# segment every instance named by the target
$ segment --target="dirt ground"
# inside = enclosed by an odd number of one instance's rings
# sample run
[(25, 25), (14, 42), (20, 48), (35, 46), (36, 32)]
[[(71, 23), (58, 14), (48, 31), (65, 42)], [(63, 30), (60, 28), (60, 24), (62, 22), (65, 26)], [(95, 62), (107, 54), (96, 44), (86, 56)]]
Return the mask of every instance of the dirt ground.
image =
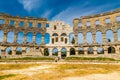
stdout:
[[(79, 68), (75, 66), (71, 67), (68, 67), (71, 65), (69, 64), (70, 65), (66, 64), (62, 64), (62, 65), (63, 69), (64, 68), (63, 66), (67, 65), (66, 66), (67, 68), (63, 70), (62, 69), (58, 69), (58, 66), (61, 65), (61, 64), (43, 64), (43, 65), (31, 67), (25, 69), (13, 70), (1, 70), (0, 73), (7, 74), (17, 74), (16, 76), (2, 79), (3, 80), (120, 80), (120, 70), (118, 71), (114, 70), (116, 71), (112, 70), (114, 71), (106, 73), (97, 72), (96, 74), (97, 69), (99, 71), (103, 69), (99, 67), (98, 69), (97, 67), (95, 68), (93, 67), (92, 69), (92, 67), (88, 69), (87, 68), (84, 67), (83, 69), (79, 69)], [(87, 70), (91, 70), (94, 72), (84, 75), (80, 75), (78, 76), (79, 75), (75, 72), (79, 70), (84, 72), (86, 71), (83, 71), (87, 69)], [(74, 65), (73, 63), (71, 66)], [(77, 74), (76, 76), (74, 75)], [(119, 64), (118, 66), (120, 66)], [(86, 72), (87, 74), (87, 71)]]

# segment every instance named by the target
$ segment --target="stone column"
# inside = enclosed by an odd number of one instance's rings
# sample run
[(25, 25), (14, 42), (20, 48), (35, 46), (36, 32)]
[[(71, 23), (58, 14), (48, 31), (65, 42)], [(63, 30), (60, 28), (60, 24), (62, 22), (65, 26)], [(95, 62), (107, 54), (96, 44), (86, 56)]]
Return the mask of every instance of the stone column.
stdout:
[(7, 41), (7, 33), (6, 32), (4, 33), (3, 42), (6, 43)]
[(97, 55), (97, 47), (92, 48), (94, 49), (94, 55)]
[(88, 53), (88, 47), (85, 47), (84, 50), (84, 54), (87, 55)]
[(93, 39), (92, 43), (96, 43), (96, 34), (93, 34)]
[(61, 58), (61, 50), (62, 49), (58, 48), (58, 57)]
[(52, 52), (53, 48), (49, 48), (50, 52), (49, 50), (49, 56), (52, 57)]
[(74, 55), (78, 56), (78, 50), (79, 49), (75, 48), (75, 52), (76, 54)]
[(42, 35), (42, 44), (44, 44), (44, 35)]
[(107, 55), (108, 55), (108, 51), (107, 46), (104, 46), (104, 54)]
[(84, 34), (83, 32), (84, 42), (85, 43), (87, 43), (86, 36), (85, 32)]
[(27, 36), (25, 32), (23, 41), (26, 45)]
[(33, 44), (36, 44), (36, 35), (34, 33), (33, 38)]
[(16, 32), (14, 35), (14, 42), (17, 43), (18, 36)]
[(78, 44), (78, 36), (79, 35), (75, 34), (75, 44)]
[(107, 42), (106, 37), (106, 33), (103, 33), (103, 37), (102, 35), (103, 39), (103, 43), (106, 43)]
[(117, 32), (114, 32), (114, 42), (118, 42), (118, 36)]
[(115, 46), (115, 53), (119, 53), (119, 47), (117, 46)]
[(66, 50), (66, 56), (69, 57), (70, 55), (70, 49), (68, 48), (66, 48), (67, 52)]

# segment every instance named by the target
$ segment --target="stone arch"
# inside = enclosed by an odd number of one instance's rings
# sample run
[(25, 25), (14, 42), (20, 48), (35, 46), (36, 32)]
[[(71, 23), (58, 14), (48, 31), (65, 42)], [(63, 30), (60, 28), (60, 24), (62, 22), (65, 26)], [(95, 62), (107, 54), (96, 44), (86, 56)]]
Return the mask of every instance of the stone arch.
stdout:
[(66, 33), (62, 33), (61, 36), (67, 36), (67, 34)]
[(33, 33), (32, 32), (28, 32), (26, 36), (27, 37), (26, 42), (28, 43), (32, 43), (33, 39)]
[(118, 41), (120, 41), (120, 27), (117, 31), (118, 35)]
[(58, 56), (58, 49), (56, 48), (55, 47), (52, 51), (52, 53), (54, 56)]
[(52, 37), (53, 36), (58, 36), (58, 34), (57, 33), (53, 33)]
[(62, 48), (61, 51), (61, 58), (65, 59), (63, 58), (65, 58), (67, 53), (67, 49), (66, 48)]
[(111, 46), (109, 47), (108, 48), (108, 54), (115, 53), (115, 48)]
[(27, 53), (30, 52), (30, 48), (26, 48), (25, 52)]
[(107, 42), (114, 42), (114, 35), (112, 30), (110, 29), (109, 28), (106, 32), (106, 36)]
[(84, 54), (84, 49), (82, 47), (78, 49), (78, 54), (81, 55), (79, 54)]
[(86, 37), (87, 43), (92, 43), (93, 41), (92, 32), (87, 32)]
[(88, 54), (94, 54), (94, 51), (92, 47), (89, 47), (88, 50)]
[(0, 42), (3, 42), (4, 35), (4, 31), (2, 30), (0, 30)]
[(0, 47), (0, 55), (2, 55), (2, 49)]
[(84, 43), (84, 37), (82, 33), (78, 33), (78, 44), (80, 44)]
[[(58, 42), (58, 34), (57, 33), (53, 33), (53, 35), (52, 35), (54, 38), (53, 37), (52, 40), (53, 45), (54, 43), (55, 42)], [(53, 42), (53, 38), (54, 40), (54, 42)]]
[(42, 42), (42, 34), (41, 33), (37, 33), (36, 36), (36, 44), (41, 44)]
[(24, 32), (18, 32), (17, 43), (23, 43), (24, 36)]
[(100, 47), (97, 49), (97, 53), (100, 54), (104, 54), (104, 48)]
[(6, 50), (6, 54), (11, 55), (12, 55), (12, 48), (11, 47), (7, 47)]
[(44, 51), (44, 56), (49, 56), (50, 53), (48, 48), (45, 48)]
[(7, 42), (12, 43), (14, 42), (14, 32), (13, 31), (9, 31), (7, 37)]
[(76, 53), (74, 48), (70, 48), (70, 55), (75, 55), (75, 53)]
[[(70, 33), (69, 35), (69, 39), (70, 43), (74, 44), (75, 42), (75, 37), (74, 33)], [(73, 42), (73, 40), (74, 40), (74, 41)]]
[(17, 47), (16, 50), (16, 55), (21, 55), (22, 53), (22, 48), (21, 47)]
[(96, 42), (99, 43), (103, 43), (102, 32), (101, 31), (97, 31), (96, 34)]
[(45, 44), (49, 44), (50, 42), (50, 34), (48, 33), (46, 33), (44, 37), (44, 42)]

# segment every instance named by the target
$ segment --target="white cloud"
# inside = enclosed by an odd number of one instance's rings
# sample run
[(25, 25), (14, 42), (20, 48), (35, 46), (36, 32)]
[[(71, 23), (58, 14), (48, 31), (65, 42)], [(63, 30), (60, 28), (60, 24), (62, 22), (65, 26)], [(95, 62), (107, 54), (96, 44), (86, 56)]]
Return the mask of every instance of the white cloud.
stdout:
[(48, 18), (52, 12), (52, 10), (48, 10), (40, 16), (43, 16), (41, 17)]
[(36, 9), (40, 7), (42, 2), (42, 0), (19, 0), (19, 4), (20, 3), (23, 5), (24, 9), (28, 11), (29, 12), (30, 12), (34, 9)]
[[(71, 26), (72, 24), (72, 22), (74, 18), (80, 18), (80, 16), (86, 16), (94, 14), (103, 12), (107, 10), (108, 8), (112, 7), (112, 6), (108, 4), (104, 5), (101, 5), (97, 7), (90, 7), (88, 5), (89, 3), (88, 2), (84, 4), (81, 6), (76, 6), (78, 7), (74, 6), (76, 7), (70, 7), (56, 15), (56, 16), (52, 18), (53, 21), (57, 19), (57, 20), (61, 20), (67, 22), (65, 23), (70, 23)], [(87, 5), (88, 7), (86, 7)]]

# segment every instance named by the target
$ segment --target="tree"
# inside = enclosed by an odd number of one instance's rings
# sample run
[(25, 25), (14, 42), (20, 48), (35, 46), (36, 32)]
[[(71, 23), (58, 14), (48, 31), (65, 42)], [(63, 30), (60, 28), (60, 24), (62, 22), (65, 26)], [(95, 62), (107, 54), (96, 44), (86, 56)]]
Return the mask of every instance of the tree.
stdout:
[(73, 37), (71, 43), (74, 44), (75, 44), (75, 39)]
[(110, 38), (109, 40), (108, 38), (108, 42), (111, 42)]
[(7, 52), (9, 53), (7, 54), (12, 55), (12, 51), (11, 50)]
[(49, 51), (47, 47), (44, 51), (44, 55), (47, 56), (49, 56)]
[(21, 55), (23, 53), (20, 51), (16, 51), (16, 55)]

